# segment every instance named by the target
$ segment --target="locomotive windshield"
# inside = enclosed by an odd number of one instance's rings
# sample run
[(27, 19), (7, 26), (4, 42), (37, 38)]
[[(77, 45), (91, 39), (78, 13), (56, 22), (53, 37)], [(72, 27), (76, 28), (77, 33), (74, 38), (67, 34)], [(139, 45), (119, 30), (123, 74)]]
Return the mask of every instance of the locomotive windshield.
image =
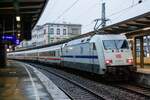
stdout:
[(112, 49), (129, 49), (128, 42), (125, 40), (103, 40), (103, 43), (105, 50)]

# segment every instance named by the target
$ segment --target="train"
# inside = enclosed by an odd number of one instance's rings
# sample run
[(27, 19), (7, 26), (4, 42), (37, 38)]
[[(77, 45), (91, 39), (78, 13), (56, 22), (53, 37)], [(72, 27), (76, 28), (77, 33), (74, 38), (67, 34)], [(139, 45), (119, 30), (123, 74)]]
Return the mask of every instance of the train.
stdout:
[(7, 54), (8, 59), (25, 60), (29, 60), (42, 62), (51, 64), (60, 65), (60, 67), (65, 67), (77, 70), (79, 70), (99, 75), (110, 77), (112, 78), (112, 76), (116, 77), (121, 76), (122, 78), (127, 77), (134, 71), (136, 70), (134, 66), (133, 65), (133, 59), (131, 51), (129, 44), (125, 35), (119, 34), (94, 34), (96, 35), (91, 35), (78, 38), (70, 40), (65, 42), (47, 46), (45, 47), (36, 48), (27, 50), (10, 52), (8, 53)]

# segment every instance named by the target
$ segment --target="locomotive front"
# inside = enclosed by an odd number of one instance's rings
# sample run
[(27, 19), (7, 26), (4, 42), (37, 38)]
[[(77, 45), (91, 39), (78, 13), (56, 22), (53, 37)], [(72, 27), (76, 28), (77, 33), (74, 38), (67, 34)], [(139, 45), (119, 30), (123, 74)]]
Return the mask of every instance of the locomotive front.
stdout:
[(131, 71), (135, 70), (134, 69), (133, 64), (133, 59), (132, 55), (131, 50), (127, 41), (126, 37), (123, 35), (107, 35), (103, 36), (102, 40), (104, 55), (104, 59), (105, 65), (107, 69), (106, 73), (110, 75), (115, 77), (119, 77), (123, 79), (124, 78), (129, 78), (130, 74), (131, 76)]

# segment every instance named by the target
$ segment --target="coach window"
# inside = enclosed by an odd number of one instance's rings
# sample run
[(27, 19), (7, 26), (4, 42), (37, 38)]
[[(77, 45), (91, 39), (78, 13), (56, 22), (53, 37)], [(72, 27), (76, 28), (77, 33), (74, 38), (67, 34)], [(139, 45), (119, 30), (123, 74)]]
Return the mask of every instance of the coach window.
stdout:
[(56, 54), (55, 50), (54, 52), (53, 50), (53, 56), (57, 55)]
[(52, 51), (49, 51), (49, 56), (52, 56)]
[(41, 52), (39, 52), (38, 56), (41, 56)]
[(41, 56), (45, 56), (45, 52), (40, 52), (39, 55)]
[(56, 50), (56, 56), (59, 56), (59, 50)]
[(52, 51), (52, 56), (55, 56), (55, 51)]
[(38, 53), (36, 51), (35, 56), (38, 56)]
[(51, 56), (55, 56), (55, 54), (56, 56), (55, 51), (50, 51), (49, 54)]
[(29, 53), (28, 56), (32, 56), (32, 53)]

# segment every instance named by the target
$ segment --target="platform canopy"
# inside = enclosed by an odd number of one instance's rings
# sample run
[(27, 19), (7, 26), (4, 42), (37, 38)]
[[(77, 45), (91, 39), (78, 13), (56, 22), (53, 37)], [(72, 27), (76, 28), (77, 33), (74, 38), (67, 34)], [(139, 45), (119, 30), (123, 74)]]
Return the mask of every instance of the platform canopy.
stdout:
[(135, 31), (139, 31), (143, 30), (143, 31), (149, 28), (150, 28), (150, 12), (146, 12), (148, 13), (143, 14), (127, 20), (121, 22), (108, 26), (104, 28), (102, 28), (98, 31), (102, 31), (106, 33), (111, 33), (115, 34), (116, 32), (116, 34), (125, 33), (130, 33), (128, 34), (135, 32)]
[(10, 35), (14, 34), (15, 35), (19, 34), (18, 37), (19, 35), (21, 39), (27, 39), (27, 40), (31, 39), (31, 31), (37, 22), (41, 15), (46, 5), (48, 0), (0, 0), (0, 35), (4, 34), (8, 34)]

